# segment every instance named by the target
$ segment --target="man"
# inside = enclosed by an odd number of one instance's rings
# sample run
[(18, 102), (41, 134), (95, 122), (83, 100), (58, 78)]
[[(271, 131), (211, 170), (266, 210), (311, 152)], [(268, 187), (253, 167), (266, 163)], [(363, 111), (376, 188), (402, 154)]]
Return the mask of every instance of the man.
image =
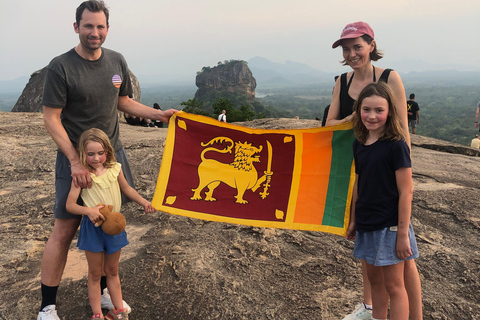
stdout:
[[(127, 65), (122, 55), (114, 51), (102, 48), (109, 30), (109, 12), (103, 1), (92, 0), (83, 2), (77, 9), (74, 30), (79, 36), (80, 43), (68, 52), (53, 59), (48, 66), (45, 78), (43, 101), (43, 110), (45, 126), (58, 147), (56, 167), (56, 197), (54, 209), (55, 219), (53, 230), (46, 244), (43, 255), (41, 272), (42, 292), (42, 304), (37, 320), (57, 320), (56, 295), (66, 263), (69, 247), (79, 225), (81, 217), (67, 212), (65, 208), (66, 199), (72, 182), (82, 188), (90, 188), (92, 184), (89, 171), (81, 165), (76, 148), (78, 137), (84, 130), (94, 127), (101, 129), (108, 135), (115, 150), (117, 161), (121, 163), (127, 181), (133, 186), (133, 181), (125, 151), (119, 138), (119, 126), (117, 110), (140, 117), (168, 122), (171, 115), (177, 111), (172, 109), (165, 111), (157, 110), (141, 104), (128, 97), (133, 93)], [(102, 307), (108, 308), (112, 305), (107, 291), (103, 291)], [(102, 289), (106, 287), (106, 278), (102, 278)], [(124, 303), (128, 313), (130, 308)]]
[[(480, 110), (480, 100), (477, 104), (477, 108), (475, 118), (475, 127), (478, 128), (479, 128), (478, 121)], [(480, 129), (479, 130), (480, 132)]]
[(225, 122), (226, 122), (226, 110), (222, 110), (222, 113), (219, 115), (218, 120), (218, 121)]
[(477, 149), (479, 149), (480, 147), (480, 138), (479, 134), (476, 134), (475, 138), (472, 139), (471, 143), (471, 147)]
[(416, 132), (417, 123), (420, 123), (420, 115), (418, 112), (420, 109), (417, 102), (415, 102), (415, 94), (411, 92), (410, 96), (410, 100), (407, 101), (408, 124), (412, 129), (412, 134), (415, 134)]

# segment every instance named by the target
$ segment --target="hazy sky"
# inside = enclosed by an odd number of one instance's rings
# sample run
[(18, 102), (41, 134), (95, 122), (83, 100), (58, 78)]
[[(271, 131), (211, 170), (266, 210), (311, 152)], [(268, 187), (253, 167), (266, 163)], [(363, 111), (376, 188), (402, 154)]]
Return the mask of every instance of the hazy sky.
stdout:
[[(204, 66), (215, 66), (218, 61), (234, 59), (248, 60), (256, 56), (264, 57), (275, 62), (283, 63), (287, 60), (304, 63), (323, 71), (347, 71), (338, 62), (342, 57), (340, 48), (332, 49), (331, 45), (339, 36), (344, 26), (348, 23), (361, 20), (369, 23), (374, 30), (378, 48), (384, 51), (385, 57), (378, 64), (395, 68), (394, 62), (403, 59), (419, 59), (435, 64), (467, 64), (480, 71), (480, 0), (463, 0), (458, 2), (449, 0), (405, 0), (389, 1), (366, 0), (360, 1), (286, 0), (110, 0), (106, 4), (110, 10), (110, 30), (104, 46), (120, 52), (125, 56), (130, 67), (136, 75), (158, 75), (162, 78), (176, 74), (192, 74), (192, 82), (196, 73)], [(15, 0), (0, 2), (0, 80), (9, 80), (25, 76), (47, 65), (53, 57), (71, 49), (79, 43), (78, 36), (73, 29), (76, 8), (82, 1), (64, 0)]]

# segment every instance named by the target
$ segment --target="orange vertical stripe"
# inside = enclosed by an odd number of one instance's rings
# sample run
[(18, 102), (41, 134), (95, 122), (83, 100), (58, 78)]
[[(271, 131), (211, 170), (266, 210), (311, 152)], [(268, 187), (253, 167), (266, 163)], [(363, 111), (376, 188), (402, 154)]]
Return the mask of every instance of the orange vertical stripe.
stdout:
[(294, 223), (301, 223), (321, 225), (322, 223), (328, 188), (332, 154), (331, 141), (333, 135), (333, 131), (324, 131), (315, 133), (303, 133), (302, 167), (294, 220)]

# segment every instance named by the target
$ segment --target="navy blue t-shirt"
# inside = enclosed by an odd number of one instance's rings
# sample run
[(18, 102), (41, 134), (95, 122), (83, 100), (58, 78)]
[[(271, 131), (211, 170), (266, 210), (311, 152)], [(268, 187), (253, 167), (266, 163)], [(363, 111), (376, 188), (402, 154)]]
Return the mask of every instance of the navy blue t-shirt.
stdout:
[(353, 148), (355, 163), (355, 170), (358, 175), (358, 180), (357, 185), (358, 189), (355, 210), (356, 228), (358, 232), (366, 232), (378, 230), (398, 224), (398, 206), (399, 196), (396, 182), (395, 171), (401, 168), (407, 167), (411, 167), (410, 151), (408, 146), (404, 140), (397, 141), (385, 140), (376, 142), (367, 146), (362, 144), (356, 139), (353, 144)]

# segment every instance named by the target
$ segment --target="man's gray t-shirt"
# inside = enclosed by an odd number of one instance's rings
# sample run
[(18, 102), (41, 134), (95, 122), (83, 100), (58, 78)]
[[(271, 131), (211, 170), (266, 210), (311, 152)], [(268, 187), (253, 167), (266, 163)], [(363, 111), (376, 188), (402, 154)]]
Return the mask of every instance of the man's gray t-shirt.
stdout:
[(116, 151), (122, 148), (122, 144), (119, 138), (119, 125), (117, 112), (118, 96), (132, 95), (132, 86), (127, 64), (123, 56), (119, 53), (102, 47), (102, 55), (98, 60), (92, 61), (84, 59), (73, 49), (53, 59), (48, 66), (45, 79), (42, 105), (54, 108), (63, 108), (61, 115), (61, 121), (72, 143), (76, 147), (79, 136), (83, 131), (94, 127), (103, 130), (107, 135)]

